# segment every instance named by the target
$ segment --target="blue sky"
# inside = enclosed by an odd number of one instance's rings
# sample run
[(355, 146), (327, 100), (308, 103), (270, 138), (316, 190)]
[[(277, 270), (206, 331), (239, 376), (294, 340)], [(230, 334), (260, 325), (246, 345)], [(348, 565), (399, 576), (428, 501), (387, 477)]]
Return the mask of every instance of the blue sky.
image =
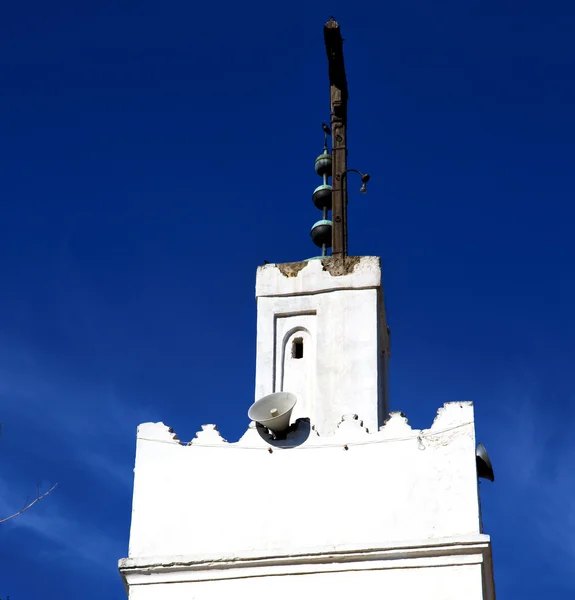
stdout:
[(318, 180), (312, 164), (322, 145), (321, 122), (328, 119), (328, 85), (321, 26), (333, 14), (342, 26), (350, 91), (349, 166), (372, 174), (367, 196), (359, 195), (351, 183), (349, 253), (382, 256), (388, 316), (392, 331), (391, 408), (405, 412), (414, 428), (427, 428), (444, 401), (474, 400), (478, 435), (493, 459), (497, 481), (481, 483), (485, 530), (492, 535), (498, 599), (573, 598), (575, 545), (573, 410), (574, 181), (575, 119), (574, 47), (575, 4), (498, 1), (277, 3), (73, 2), (32, 0), (5, 5), (0, 23), (0, 209), (0, 422), (0, 515), (6, 515), (37, 488), (60, 482), (56, 491), (31, 510), (0, 528), (0, 598), (66, 600), (81, 592), (84, 600), (126, 598), (116, 565), (127, 553), (136, 426), (141, 422), (162, 420), (188, 441), (203, 423), (216, 423), (227, 440), (237, 439), (248, 424), (246, 412), (253, 399), (255, 350), (254, 272), (259, 264), (303, 259), (315, 254), (308, 230), (319, 216), (310, 199)]

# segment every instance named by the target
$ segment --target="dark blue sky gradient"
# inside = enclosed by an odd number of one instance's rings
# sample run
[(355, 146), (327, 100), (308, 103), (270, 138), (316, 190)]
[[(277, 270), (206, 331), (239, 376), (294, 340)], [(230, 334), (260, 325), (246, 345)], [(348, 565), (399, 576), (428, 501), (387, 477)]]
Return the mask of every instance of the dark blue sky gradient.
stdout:
[(235, 3), (23, 1), (4, 6), (0, 20), (0, 411), (0, 517), (19, 507), (36, 486), (60, 482), (58, 490), (28, 513), (0, 527), (0, 599), (125, 598), (115, 562), (127, 553), (136, 426), (143, 421), (165, 421), (186, 441), (205, 423), (217, 423), (224, 437), (235, 442), (248, 424), (247, 409), (253, 400), (255, 351), (255, 270), (259, 264), (303, 259), (317, 254), (308, 231), (319, 215), (310, 198), (318, 180), (312, 165), (322, 146), (321, 122), (329, 118), (327, 70), (321, 26), (333, 13), (344, 32), (349, 88), (349, 166), (372, 174), (367, 196), (360, 195), (350, 177), (350, 254), (382, 255), (387, 309), (392, 332), (391, 408), (405, 412), (414, 428), (429, 428), (437, 409), (446, 401), (469, 399), (475, 401), (478, 437), (491, 453), (498, 481), (481, 484), (485, 530), (492, 535), (498, 599), (573, 598), (575, 452), (570, 435), (573, 424), (574, 261), (575, 5), (569, 2), (456, 1)]

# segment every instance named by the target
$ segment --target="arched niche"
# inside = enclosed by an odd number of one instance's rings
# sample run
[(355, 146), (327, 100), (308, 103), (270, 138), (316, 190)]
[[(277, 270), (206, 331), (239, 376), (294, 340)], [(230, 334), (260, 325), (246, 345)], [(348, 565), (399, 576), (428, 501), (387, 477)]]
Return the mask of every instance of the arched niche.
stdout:
[(301, 417), (312, 418), (312, 403), (316, 380), (316, 362), (315, 341), (309, 329), (303, 326), (296, 326), (287, 331), (283, 339), (281, 353), (280, 391), (286, 391), (296, 394), (298, 402), (294, 410), (292, 418), (294, 420)]

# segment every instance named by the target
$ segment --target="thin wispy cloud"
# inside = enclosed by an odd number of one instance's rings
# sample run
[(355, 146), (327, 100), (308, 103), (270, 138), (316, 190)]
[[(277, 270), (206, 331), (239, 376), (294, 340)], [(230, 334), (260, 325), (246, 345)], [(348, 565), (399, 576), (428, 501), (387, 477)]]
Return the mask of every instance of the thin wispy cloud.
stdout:
[(127, 489), (131, 490), (133, 485), (133, 469), (135, 458), (134, 456), (118, 462), (118, 458), (114, 459), (112, 455), (95, 452), (84, 452), (82, 457), (83, 463), (90, 467), (100, 476), (105, 478), (114, 485), (119, 484)]
[[(117, 576), (117, 560), (127, 553), (127, 527), (114, 527), (119, 537), (110, 534), (109, 502), (117, 510), (126, 504), (126, 512), (111, 518), (114, 522), (130, 514), (127, 503), (132, 490), (136, 425), (139, 421), (138, 411), (118, 399), (111, 384), (106, 386), (76, 380), (64, 369), (20, 346), (8, 347), (4, 344), (0, 349), (0, 401), (5, 430), (15, 427), (33, 432), (33, 443), (18, 447), (18, 452), (9, 443), (9, 435), (5, 434), (3, 453), (14, 458), (6, 462), (0, 478), (0, 516), (7, 516), (21, 509), (27, 495), (34, 496), (36, 483), (29, 468), (49, 456), (58, 473), (58, 487), (55, 492), (21, 515), (5, 523), (3, 527), (21, 532), (14, 543), (24, 543), (34, 537), (35, 558), (44, 558), (54, 564), (70, 564), (81, 570), (88, 563), (113, 577)], [(27, 466), (24, 470), (18, 469), (15, 462), (22, 459)], [(41, 489), (45, 492), (56, 480), (42, 483)], [(90, 506), (79, 512), (78, 502), (88, 502)], [(81, 472), (82, 484), (78, 487), (77, 474)], [(74, 468), (62, 467), (62, 460)], [(50, 476), (42, 470), (42, 476)]]
[[(52, 558), (59, 553), (75, 559), (80, 558), (103, 569), (115, 571), (114, 557), (120, 556), (125, 550), (127, 542), (109, 537), (94, 523), (90, 523), (89, 519), (79, 520), (65, 516), (66, 508), (54, 493), (50, 498), (42, 501), (42, 506), (38, 505), (5, 523), (2, 527), (15, 528), (29, 533), (44, 541), (44, 548)], [(1, 478), (0, 479), (0, 515), (12, 514), (23, 507), (16, 504), (16, 498), (24, 498), (23, 490)]]
[[(57, 367), (49, 367), (15, 365), (9, 355), (12, 350), (4, 348), (0, 355), (0, 394), (5, 408), (24, 415), (29, 419), (42, 419), (69, 435), (85, 438), (100, 436), (104, 434), (117, 435), (119, 429), (126, 430), (137, 418), (138, 410), (121, 401), (117, 396), (112, 385), (99, 382), (74, 381), (70, 373), (58, 377)], [(104, 426), (96, 429), (95, 424)]]
[[(518, 546), (527, 542), (542, 562), (558, 577), (573, 586), (571, 573), (575, 552), (575, 507), (572, 500), (575, 487), (575, 447), (571, 441), (569, 428), (565, 428), (560, 415), (553, 411), (546, 411), (545, 393), (535, 385), (528, 386), (527, 381), (522, 385), (514, 384), (505, 387), (500, 402), (492, 404), (492, 415), (483, 431), (490, 441), (489, 449), (496, 473), (497, 494), (486, 491), (481, 495), (488, 500), (489, 515), (495, 525), (508, 523), (507, 527), (498, 528), (505, 533), (493, 538), (497, 548), (497, 538), (506, 537)], [(490, 528), (488, 521), (485, 525), (487, 534)], [(500, 570), (505, 563), (501, 562), (498, 566)], [(491, 500), (497, 496), (497, 503)]]
[(5, 345), (0, 347), (0, 398), (4, 413), (3, 419), (26, 424), (30, 429), (41, 433), (44, 440), (43, 448), (35, 451), (61, 453), (63, 448), (67, 448), (72, 457), (104, 481), (131, 487), (133, 478), (133, 454), (135, 446), (136, 426), (146, 419), (146, 408), (131, 406), (118, 398), (113, 385), (73, 380), (69, 373), (62, 375), (65, 370), (53, 365), (41, 367), (46, 362), (21, 346), (7, 347), (6, 340), (0, 340)]

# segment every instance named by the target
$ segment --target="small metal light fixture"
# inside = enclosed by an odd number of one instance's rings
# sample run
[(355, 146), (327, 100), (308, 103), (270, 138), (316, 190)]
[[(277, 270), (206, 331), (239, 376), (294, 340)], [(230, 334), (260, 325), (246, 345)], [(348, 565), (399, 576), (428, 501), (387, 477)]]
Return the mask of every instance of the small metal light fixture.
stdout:
[(366, 184), (370, 179), (370, 175), (361, 173), (359, 170), (355, 169), (348, 169), (341, 174), (341, 178), (349, 172), (354, 172), (360, 175), (362, 183), (362, 184), (359, 191), (364, 194), (368, 191), (367, 190)]
[(368, 191), (367, 190), (366, 185), (370, 178), (370, 175), (368, 174), (363, 174), (361, 178), (362, 184), (360, 188), (360, 192), (364, 194)]

